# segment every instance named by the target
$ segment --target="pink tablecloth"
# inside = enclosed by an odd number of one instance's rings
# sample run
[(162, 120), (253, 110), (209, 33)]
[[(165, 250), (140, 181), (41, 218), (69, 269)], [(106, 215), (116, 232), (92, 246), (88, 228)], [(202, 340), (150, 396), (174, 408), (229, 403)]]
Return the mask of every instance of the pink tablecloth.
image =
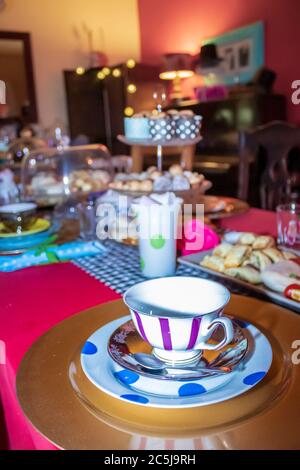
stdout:
[[(0, 273), (0, 339), (1, 343), (0, 372), (0, 393), (6, 426), (6, 432), (0, 432), (0, 449), (7, 446), (11, 449), (46, 449), (53, 448), (50, 443), (37, 433), (27, 421), (22, 412), (16, 399), (15, 386), (15, 379), (18, 366), (24, 354), (36, 339), (57, 323), (72, 315), (95, 305), (114, 300), (120, 297), (115, 292), (70, 263), (64, 264), (36, 267), (8, 274)], [(5, 344), (6, 354), (6, 360), (4, 365), (4, 357), (3, 344)]]
[[(0, 402), (0, 448), (21, 449), (54, 449), (54, 447), (36, 431), (32, 427), (23, 414), (17, 401), (15, 390), (15, 381), (17, 369), (24, 354), (36, 339), (53, 326), (66, 318), (87, 308), (119, 298), (117, 294), (70, 263), (31, 268), (17, 272), (6, 274), (0, 273), (0, 393), (2, 406)], [(275, 213), (252, 209), (247, 214), (224, 220), (221, 226), (234, 230), (276, 234)], [(6, 351), (6, 362), (4, 363), (4, 344)]]
[(229, 218), (225, 219), (221, 222), (221, 227), (236, 231), (244, 231), (253, 232), (259, 234), (269, 234), (275, 237), (277, 236), (276, 221), (276, 214), (273, 212), (257, 209), (251, 209), (244, 214)]

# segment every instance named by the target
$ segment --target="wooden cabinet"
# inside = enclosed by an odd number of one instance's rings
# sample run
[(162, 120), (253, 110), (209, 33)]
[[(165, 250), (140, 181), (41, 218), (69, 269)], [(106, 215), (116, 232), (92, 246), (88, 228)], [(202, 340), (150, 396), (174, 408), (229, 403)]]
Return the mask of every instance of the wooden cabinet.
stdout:
[[(124, 111), (128, 106), (135, 112), (152, 109), (155, 105), (152, 96), (153, 92), (159, 81), (159, 67), (138, 63), (134, 68), (128, 69), (124, 63), (109, 67), (110, 73), (102, 80), (98, 78), (99, 69), (89, 69), (83, 75), (79, 75), (73, 70), (64, 72), (69, 122), (71, 137), (74, 138), (81, 134), (87, 135), (91, 143), (102, 143), (108, 146), (113, 153), (127, 153), (129, 149), (117, 140), (117, 134), (124, 134)], [(135, 93), (128, 93), (129, 84), (135, 85), (136, 89)]]
[(240, 132), (251, 129), (274, 120), (280, 120), (285, 121), (287, 117), (285, 96), (273, 94), (256, 94), (250, 93), (226, 99), (206, 102), (186, 101), (174, 108), (179, 110), (192, 109), (195, 114), (203, 115), (202, 135), (203, 139), (197, 146), (194, 168), (203, 173), (213, 182), (212, 193), (228, 196), (237, 196), (238, 188), (239, 144), (239, 136)]
[(246, 130), (251, 129), (274, 120), (286, 120), (286, 99), (284, 95), (266, 94), (251, 94), (247, 94), (228, 99), (204, 102), (188, 101), (183, 102), (174, 108), (179, 110), (190, 109), (195, 113), (203, 116), (203, 122), (202, 131), (203, 139), (197, 149), (200, 154), (209, 155), (232, 155), (238, 153), (239, 137), (240, 132)]

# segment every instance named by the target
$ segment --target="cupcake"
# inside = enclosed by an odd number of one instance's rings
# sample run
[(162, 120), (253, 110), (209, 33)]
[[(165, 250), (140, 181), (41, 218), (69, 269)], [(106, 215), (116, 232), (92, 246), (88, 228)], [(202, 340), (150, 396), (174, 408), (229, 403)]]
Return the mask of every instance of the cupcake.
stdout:
[(185, 111), (181, 111), (177, 120), (176, 121), (176, 137), (182, 140), (191, 140), (197, 138), (200, 134), (202, 118), (201, 116), (194, 115), (193, 111), (187, 110)]
[(146, 112), (138, 113), (133, 116), (134, 117), (126, 118), (124, 120), (125, 135), (127, 139), (138, 140), (146, 140), (150, 138), (149, 125), (149, 117), (150, 113)]
[(149, 129), (152, 140), (157, 141), (167, 141), (172, 140), (175, 136), (175, 129), (174, 125), (173, 120), (167, 113), (159, 113), (155, 115), (152, 115), (149, 119)]

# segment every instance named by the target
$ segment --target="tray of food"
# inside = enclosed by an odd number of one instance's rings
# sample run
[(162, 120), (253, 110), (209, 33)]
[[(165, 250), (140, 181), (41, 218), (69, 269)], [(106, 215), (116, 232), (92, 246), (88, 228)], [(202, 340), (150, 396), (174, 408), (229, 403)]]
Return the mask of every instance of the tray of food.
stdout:
[(100, 146), (93, 146), (71, 147), (60, 149), (43, 149), (31, 153), (22, 160), (21, 179), (22, 197), (27, 200), (34, 201), (41, 207), (54, 205), (60, 203), (71, 196), (78, 197), (85, 196), (92, 193), (100, 193), (108, 189), (108, 184), (113, 180), (114, 174), (114, 170), (109, 153)]
[(144, 195), (148, 195), (154, 192), (160, 194), (170, 191), (174, 192), (177, 196), (182, 198), (185, 203), (195, 204), (201, 202), (201, 196), (212, 187), (212, 183), (205, 179), (204, 175), (195, 172), (185, 171), (179, 164), (175, 164), (170, 167), (168, 171), (160, 172), (155, 166), (148, 168), (145, 172), (139, 173), (131, 173), (127, 174), (123, 173), (117, 174), (113, 182), (109, 183), (110, 188), (122, 194), (134, 197), (139, 197)]
[(174, 109), (163, 112), (157, 110), (151, 111), (143, 111), (135, 114), (131, 117), (125, 117), (124, 122), (125, 135), (119, 135), (118, 139), (122, 142), (128, 145), (138, 145), (153, 146), (158, 145), (167, 146), (194, 145), (201, 140), (200, 132), (202, 124), (202, 116), (196, 116), (192, 110), (186, 110), (178, 111)]
[(226, 218), (245, 213), (249, 210), (249, 204), (242, 200), (234, 198), (228, 197), (215, 196), (205, 195), (202, 199), (204, 206), (204, 210), (210, 220), (214, 220)]
[(68, 177), (67, 184), (63, 178), (58, 176), (53, 173), (43, 173), (41, 172), (32, 178), (31, 184), (26, 186), (26, 199), (35, 200), (40, 207), (54, 205), (62, 202), (67, 196), (74, 195), (84, 195), (92, 193), (98, 193), (106, 190), (109, 182), (109, 176), (107, 172), (101, 170), (95, 171), (80, 170), (71, 172)]
[(209, 273), (255, 292), (262, 294), (274, 301), (300, 312), (300, 258), (296, 252), (277, 246), (274, 238), (270, 236), (258, 236), (251, 233), (232, 233), (225, 236), (222, 243), (212, 250), (204, 251), (179, 258), (179, 262), (197, 269), (201, 272)]

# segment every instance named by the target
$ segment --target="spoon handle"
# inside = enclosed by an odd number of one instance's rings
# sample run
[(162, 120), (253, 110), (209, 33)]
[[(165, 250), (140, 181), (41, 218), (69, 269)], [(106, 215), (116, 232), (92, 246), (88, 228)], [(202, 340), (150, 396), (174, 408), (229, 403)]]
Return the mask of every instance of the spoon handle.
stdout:
[(166, 367), (165, 370), (169, 373), (173, 373), (175, 376), (174, 372), (178, 373), (179, 374), (183, 374), (187, 373), (188, 374), (192, 373), (199, 374), (203, 374), (203, 376), (207, 375), (208, 376), (214, 374), (212, 375), (219, 374), (226, 374), (232, 371), (231, 370), (230, 368), (221, 368), (210, 368), (212, 369), (206, 368), (193, 368), (189, 367), (182, 369), (175, 367)]
[(198, 370), (191, 370), (189, 371), (185, 369), (181, 370), (182, 369), (176, 369), (176, 373), (174, 373), (174, 369), (167, 369), (167, 368), (163, 371), (168, 374), (168, 376), (175, 380), (182, 381), (191, 379), (195, 380), (207, 377), (211, 377), (215, 376), (220, 375), (220, 371)]

